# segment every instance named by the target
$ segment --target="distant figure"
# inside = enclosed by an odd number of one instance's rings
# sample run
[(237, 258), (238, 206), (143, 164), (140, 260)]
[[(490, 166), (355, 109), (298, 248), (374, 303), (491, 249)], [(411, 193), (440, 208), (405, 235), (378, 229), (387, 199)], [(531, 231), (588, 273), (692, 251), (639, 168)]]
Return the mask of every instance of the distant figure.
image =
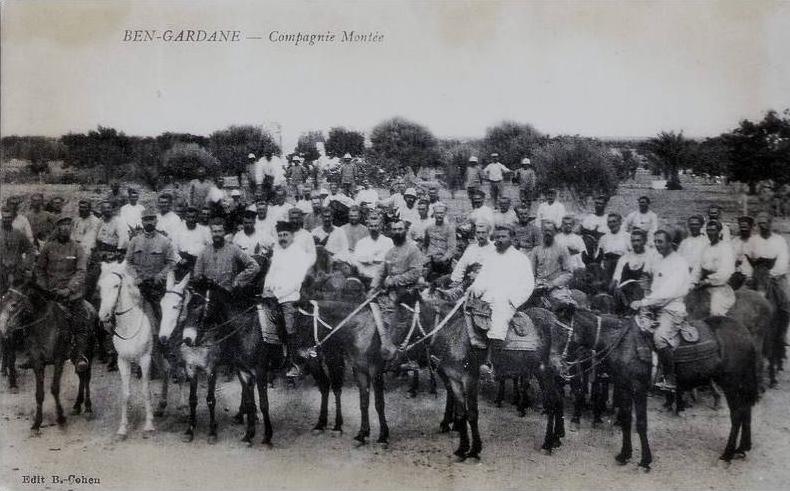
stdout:
[(497, 204), (502, 191), (504, 176), (513, 172), (503, 164), (499, 162), (499, 153), (492, 153), (490, 156), (490, 163), (484, 168), (484, 174), (489, 183), (491, 197), (492, 203)]

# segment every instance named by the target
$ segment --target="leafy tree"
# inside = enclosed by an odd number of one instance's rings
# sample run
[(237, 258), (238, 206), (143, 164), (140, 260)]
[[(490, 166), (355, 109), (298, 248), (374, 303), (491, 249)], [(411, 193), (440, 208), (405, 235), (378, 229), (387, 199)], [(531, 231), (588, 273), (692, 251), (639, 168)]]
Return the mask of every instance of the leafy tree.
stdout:
[(72, 166), (89, 168), (98, 166), (102, 166), (104, 170), (104, 181), (108, 183), (114, 170), (130, 161), (130, 138), (123, 133), (111, 128), (99, 126), (96, 130), (92, 130), (85, 134), (70, 133), (61, 137), (61, 142), (66, 145), (65, 163)]
[(248, 161), (248, 154), (253, 153), (259, 158), (263, 156), (267, 158), (280, 154), (280, 149), (271, 135), (260, 126), (246, 125), (242, 126), (231, 126), (225, 129), (216, 131), (209, 136), (209, 151), (218, 159), (222, 169), (235, 173), (243, 172)]
[(617, 192), (618, 181), (616, 170), (619, 157), (612, 153), (606, 146), (595, 140), (576, 137), (557, 137), (533, 150), (532, 162), (535, 167), (539, 187), (543, 190), (552, 189), (566, 189), (572, 193), (579, 202), (584, 203), (591, 197), (601, 194), (610, 196)]
[(162, 169), (165, 174), (171, 175), (176, 178), (191, 178), (196, 174), (196, 170), (200, 167), (205, 167), (209, 173), (214, 173), (219, 166), (219, 161), (210, 153), (207, 150), (195, 143), (176, 143), (162, 155)]
[(468, 164), (468, 160), (471, 155), (480, 155), (480, 141), (445, 140), (440, 140), (439, 145), (440, 162), (441, 160), (444, 170), (445, 183), (452, 193), (453, 191), (463, 189), (466, 168)]
[(781, 115), (774, 111), (768, 111), (762, 121), (754, 122), (747, 120), (741, 121), (739, 127), (730, 132), (721, 135), (722, 141), (728, 150), (729, 160), (729, 175), (733, 180), (748, 183), (750, 195), (756, 193), (756, 183), (762, 180), (772, 179), (780, 183), (790, 182), (790, 110), (785, 110)]
[(362, 133), (354, 131), (341, 127), (334, 127), (329, 130), (328, 138), (325, 145), (326, 154), (330, 157), (334, 157), (339, 158), (348, 153), (353, 156), (361, 156), (364, 152), (364, 144), (365, 138)]
[(303, 154), (305, 159), (308, 161), (314, 161), (318, 159), (320, 155), (316, 147), (317, 142), (325, 142), (325, 141), (322, 131), (311, 131), (304, 133), (299, 137), (295, 150), (296, 154)]
[(730, 165), (729, 158), (729, 150), (722, 137), (715, 137), (713, 138), (708, 138), (700, 142), (693, 142), (691, 148), (691, 170), (698, 174), (706, 174), (710, 176), (722, 176), (727, 174)]
[(648, 157), (661, 165), (665, 179), (667, 179), (667, 189), (674, 190), (682, 189), (679, 179), (678, 170), (691, 168), (692, 156), (692, 143), (683, 136), (682, 130), (680, 133), (670, 132), (661, 132), (655, 137), (648, 140), (646, 147), (649, 152)]
[(423, 126), (402, 118), (393, 118), (376, 125), (371, 132), (370, 138), (372, 145), (370, 151), (370, 157), (383, 168), (394, 170), (409, 166), (416, 174), (420, 166), (435, 167), (440, 163), (436, 140), (430, 131)]
[(482, 142), (483, 158), (495, 152), (499, 154), (501, 163), (511, 168), (520, 163), (523, 158), (531, 156), (535, 148), (545, 140), (544, 136), (532, 126), (511, 121), (504, 121), (493, 127), (488, 128)]

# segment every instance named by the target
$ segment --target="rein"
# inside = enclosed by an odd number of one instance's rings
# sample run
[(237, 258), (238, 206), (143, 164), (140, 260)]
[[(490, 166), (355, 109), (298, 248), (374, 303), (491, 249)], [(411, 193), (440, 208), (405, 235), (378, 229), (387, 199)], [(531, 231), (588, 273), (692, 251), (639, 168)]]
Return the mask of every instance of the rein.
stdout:
[[(202, 338), (204, 338), (218, 330), (220, 328), (231, 323), (256, 308), (255, 303), (252, 306), (244, 310), (222, 322), (214, 325), (203, 334)], [(209, 344), (196, 344), (193, 348), (211, 348), (219, 346), (223, 342), (238, 333), (241, 329), (246, 327), (243, 323), (227, 334)], [(210, 291), (204, 296), (194, 292), (192, 293), (204, 299), (203, 310), (200, 321), (201, 328), (204, 325), (206, 314), (210, 301)], [(178, 344), (184, 344), (183, 338)], [(172, 292), (176, 294), (180, 292)]]
[[(120, 312), (116, 312), (117, 305), (120, 299), (121, 291), (123, 287), (124, 277), (119, 273), (114, 271), (111, 273), (118, 277), (120, 281), (115, 301), (113, 304), (113, 314), (115, 318), (119, 317), (133, 310), (135, 307), (139, 308), (141, 306), (133, 305), (127, 309)], [(133, 335), (126, 337), (119, 334), (116, 330), (116, 324), (114, 321), (113, 324), (112, 334), (122, 340), (130, 340), (139, 335), (142, 330), (143, 322), (143, 318), (141, 317), (137, 330)], [(140, 309), (143, 314), (145, 313)]]
[[(606, 360), (623, 340), (630, 329), (630, 326), (626, 326), (613, 342), (609, 345), (604, 347), (599, 354), (596, 348), (600, 339), (600, 335), (602, 326), (602, 317), (596, 314), (592, 314), (596, 319), (596, 331), (595, 338), (590, 355), (573, 361), (567, 361), (567, 352), (570, 341), (570, 335), (562, 356), (562, 364), (566, 367), (570, 367), (592, 361), (590, 367), (574, 375), (562, 374), (562, 377), (568, 380), (576, 376), (580, 376), (591, 372), (595, 375), (597, 371), (597, 367), (606, 361)], [(573, 325), (569, 326), (559, 321), (554, 321), (559, 325), (569, 331), (572, 335), (574, 331)]]
[[(334, 327), (329, 324), (320, 318), (319, 307), (317, 301), (311, 300), (310, 302), (313, 307), (313, 312), (308, 312), (300, 308), (298, 310), (299, 313), (313, 318), (313, 333), (315, 344), (310, 350), (313, 352), (322, 345), (346, 324), (352, 318), (377, 297), (383, 291), (378, 289), (370, 296), (345, 317)], [(331, 331), (322, 339), (318, 338), (318, 323)]]
[[(407, 352), (417, 345), (432, 337), (447, 325), (447, 324), (453, 316), (461, 307), (465, 302), (469, 294), (468, 290), (455, 304), (446, 316), (437, 324), (435, 328), (407, 346), (402, 346), (398, 349), (403, 352)], [(405, 341), (408, 341), (408, 336)]]

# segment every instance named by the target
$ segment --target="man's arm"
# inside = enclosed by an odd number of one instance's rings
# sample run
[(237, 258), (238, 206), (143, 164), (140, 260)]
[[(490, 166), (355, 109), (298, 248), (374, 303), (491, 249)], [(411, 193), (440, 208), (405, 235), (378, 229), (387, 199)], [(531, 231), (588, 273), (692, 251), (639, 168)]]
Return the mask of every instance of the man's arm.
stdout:
[(233, 287), (240, 286), (242, 287), (249, 285), (254, 279), (261, 269), (258, 264), (254, 259), (239, 248), (235, 246), (235, 259), (239, 261), (245, 268), (237, 274), (233, 281)]
[(178, 260), (178, 256), (172, 241), (166, 240), (163, 248), (163, 252), (165, 259), (165, 264), (163, 268), (156, 276), (157, 281), (165, 282), (167, 277), (168, 273), (173, 270)]
[(416, 284), (421, 276), (424, 262), (423, 255), (416, 249), (405, 258), (406, 264), (406, 269), (403, 273), (389, 276), (389, 280), (393, 286), (408, 286)]
[(457, 247), (456, 240), (456, 235), (454, 227), (448, 224), (449, 235), (447, 251), (445, 253), (442, 257), (442, 262), (446, 262), (451, 261), (455, 253)]
[(36, 284), (43, 289), (48, 289), (48, 284), (46, 271), (48, 266), (48, 258), (50, 249), (50, 245), (48, 242), (43, 248), (38, 257), (36, 262), (35, 269)]
[(790, 253), (786, 239), (778, 234), (773, 234), (779, 239), (775, 241), (777, 252), (776, 261), (773, 267), (770, 271), (770, 275), (775, 277), (784, 275), (788, 272), (788, 268), (790, 260)]
[(81, 297), (84, 294), (88, 257), (83, 248), (79, 246), (75, 247), (76, 255), (76, 269), (69, 281), (67, 287), (71, 295), (80, 294)]
[(561, 272), (552, 282), (552, 287), (566, 287), (572, 278), (572, 269), (570, 263), (570, 256), (565, 248), (562, 248), (562, 252), (559, 259), (560, 261)]

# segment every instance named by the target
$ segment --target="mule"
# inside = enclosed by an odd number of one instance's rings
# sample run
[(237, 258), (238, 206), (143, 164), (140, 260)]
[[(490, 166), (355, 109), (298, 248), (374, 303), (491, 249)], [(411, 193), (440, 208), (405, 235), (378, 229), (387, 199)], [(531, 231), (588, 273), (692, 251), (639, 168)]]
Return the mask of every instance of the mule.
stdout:
[[(783, 360), (785, 356), (785, 337), (790, 319), (790, 305), (787, 305), (788, 299), (782, 301), (781, 293), (776, 291), (770, 276), (770, 270), (773, 266), (774, 261), (758, 260), (753, 263), (753, 285), (754, 289), (766, 296), (774, 310), (765, 332), (763, 352), (767, 362), (768, 369), (769, 387), (776, 387), (778, 383), (775, 374), (782, 369)], [(787, 296), (786, 289), (783, 293)]]
[[(36, 411), (31, 429), (35, 435), (39, 434), (43, 416), (45, 369), (46, 365), (54, 365), (54, 370), (50, 390), (56, 405), (57, 422), (60, 426), (66, 423), (66, 419), (60, 398), (60, 386), (64, 365), (71, 351), (69, 323), (77, 321), (68, 310), (55, 300), (51, 293), (40, 288), (32, 282), (26, 282), (8, 290), (0, 303), (0, 338), (8, 339), (9, 335), (17, 330), (22, 330), (25, 349), (34, 372), (36, 381), (35, 397), (36, 401)], [(79, 380), (78, 395), (72, 410), (73, 415), (81, 414), (83, 403), (87, 414), (92, 414), (92, 403), (90, 395), (90, 386), (92, 363), (92, 336), (87, 344), (88, 369), (78, 374)], [(96, 314), (94, 309), (86, 303), (86, 311), (90, 318), (78, 320), (96, 326)]]
[(116, 433), (119, 439), (126, 439), (128, 432), (128, 409), (131, 392), (131, 380), (132, 362), (140, 366), (141, 374), (140, 379), (145, 411), (144, 437), (154, 432), (152, 401), (149, 385), (153, 346), (153, 334), (154, 328), (151, 324), (150, 317), (146, 310), (151, 307), (146, 305), (134, 280), (127, 271), (125, 262), (119, 263), (102, 263), (100, 276), (97, 286), (100, 292), (99, 320), (104, 324), (113, 326), (113, 345), (117, 354), (118, 371), (121, 379), (121, 419)]
[[(647, 395), (651, 380), (651, 342), (632, 319), (623, 319), (609, 315), (599, 315), (591, 311), (579, 310), (574, 315), (574, 338), (583, 346), (603, 352), (609, 361), (615, 385), (619, 390), (621, 401), (619, 418), (622, 423), (622, 447), (615, 460), (620, 464), (626, 464), (632, 456), (631, 430), (632, 407), (636, 414), (636, 428), (641, 444), (641, 459), (638, 465), (648, 471), (652, 462), (652, 456), (647, 435)], [(727, 444), (720, 458), (728, 462), (737, 455), (744, 455), (751, 447), (751, 409), (758, 399), (758, 391), (755, 360), (756, 352), (750, 333), (739, 321), (726, 317), (710, 317), (699, 327), (709, 329), (717, 346), (719, 357), (710, 363), (695, 362), (688, 364), (677, 364), (676, 372), (679, 389), (688, 389), (714, 381), (723, 390), (730, 409), (731, 427)], [(736, 447), (739, 434), (741, 443)]]

